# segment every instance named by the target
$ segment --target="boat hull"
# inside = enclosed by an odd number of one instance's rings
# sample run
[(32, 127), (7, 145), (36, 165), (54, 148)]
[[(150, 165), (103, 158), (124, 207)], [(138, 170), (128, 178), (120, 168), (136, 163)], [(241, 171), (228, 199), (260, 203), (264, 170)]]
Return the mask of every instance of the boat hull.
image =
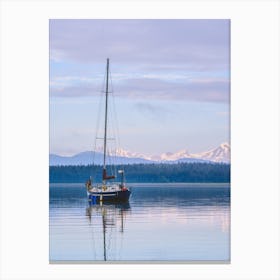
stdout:
[(114, 202), (124, 202), (128, 201), (131, 193), (131, 191), (127, 190), (119, 190), (121, 191), (103, 192), (88, 192), (88, 199), (93, 202), (109, 202), (107, 201)]

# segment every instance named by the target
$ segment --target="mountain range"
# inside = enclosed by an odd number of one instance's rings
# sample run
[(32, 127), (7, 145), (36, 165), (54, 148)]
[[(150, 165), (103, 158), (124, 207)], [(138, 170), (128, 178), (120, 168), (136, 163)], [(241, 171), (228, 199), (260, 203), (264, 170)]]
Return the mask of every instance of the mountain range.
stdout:
[[(230, 163), (230, 147), (229, 143), (223, 143), (217, 147), (206, 152), (196, 153), (190, 153), (186, 150), (182, 150), (174, 153), (169, 152), (158, 155), (147, 155), (138, 153), (134, 153), (126, 150), (121, 149), (117, 149), (115, 153), (114, 160), (114, 164), (137, 164), (144, 163), (142, 164), (155, 163), (167, 163), (190, 162), (207, 162), (226, 163)], [(101, 166), (103, 159), (103, 155), (101, 151), (97, 150), (96, 152), (88, 151), (82, 152), (72, 156), (62, 156), (54, 154), (50, 154), (49, 159), (49, 166), (68, 165), (86, 165), (94, 163)], [(108, 156), (108, 165), (112, 159)]]

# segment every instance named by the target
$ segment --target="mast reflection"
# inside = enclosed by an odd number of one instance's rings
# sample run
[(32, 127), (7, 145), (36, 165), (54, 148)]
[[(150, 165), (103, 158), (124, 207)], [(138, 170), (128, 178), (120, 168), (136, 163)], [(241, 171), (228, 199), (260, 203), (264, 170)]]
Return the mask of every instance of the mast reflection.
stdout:
[[(112, 252), (112, 248), (109, 246), (114, 242), (110, 239), (119, 237), (123, 238), (125, 227), (125, 220), (128, 213), (130, 213), (130, 206), (129, 201), (125, 203), (98, 203), (94, 204), (90, 203), (86, 210), (86, 215), (88, 218), (90, 227), (94, 232), (93, 236), (100, 235), (96, 238), (100, 244), (102, 240), (103, 257), (103, 261), (113, 260), (112, 255), (116, 254), (117, 248), (114, 248), (115, 252)], [(117, 230), (118, 232), (112, 233)], [(100, 234), (100, 228), (102, 229)], [(97, 250), (97, 248), (94, 249)]]

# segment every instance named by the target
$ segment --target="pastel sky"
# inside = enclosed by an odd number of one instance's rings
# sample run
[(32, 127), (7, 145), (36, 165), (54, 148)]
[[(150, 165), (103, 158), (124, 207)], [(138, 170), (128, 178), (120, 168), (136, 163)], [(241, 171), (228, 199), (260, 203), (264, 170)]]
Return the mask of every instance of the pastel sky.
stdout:
[(223, 142), (229, 142), (230, 84), (230, 20), (66, 20), (50, 20), (50, 152), (62, 155), (72, 155), (76, 153), (93, 149), (96, 132), (97, 115), (106, 66), (106, 59), (110, 57), (110, 69), (114, 94), (113, 99), (117, 113), (120, 142), (121, 147), (130, 151), (151, 154), (176, 151), (186, 149), (192, 152), (199, 152), (214, 148)]

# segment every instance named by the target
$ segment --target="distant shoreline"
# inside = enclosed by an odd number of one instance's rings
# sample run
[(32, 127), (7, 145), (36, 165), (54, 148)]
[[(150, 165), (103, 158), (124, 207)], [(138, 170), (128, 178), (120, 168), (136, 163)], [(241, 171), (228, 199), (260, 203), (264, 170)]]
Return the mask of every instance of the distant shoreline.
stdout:
[[(122, 181), (118, 176), (118, 170), (125, 170), (125, 181), (128, 183), (136, 182), (141, 183), (230, 183), (230, 164), (196, 163), (178, 163), (176, 164), (142, 164), (124, 165), (108, 166), (107, 169), (108, 175), (116, 175), (116, 181)], [(72, 183), (85, 182), (90, 177), (97, 183), (102, 183), (102, 168), (99, 166), (88, 165), (86, 166), (49, 166), (49, 183)]]

